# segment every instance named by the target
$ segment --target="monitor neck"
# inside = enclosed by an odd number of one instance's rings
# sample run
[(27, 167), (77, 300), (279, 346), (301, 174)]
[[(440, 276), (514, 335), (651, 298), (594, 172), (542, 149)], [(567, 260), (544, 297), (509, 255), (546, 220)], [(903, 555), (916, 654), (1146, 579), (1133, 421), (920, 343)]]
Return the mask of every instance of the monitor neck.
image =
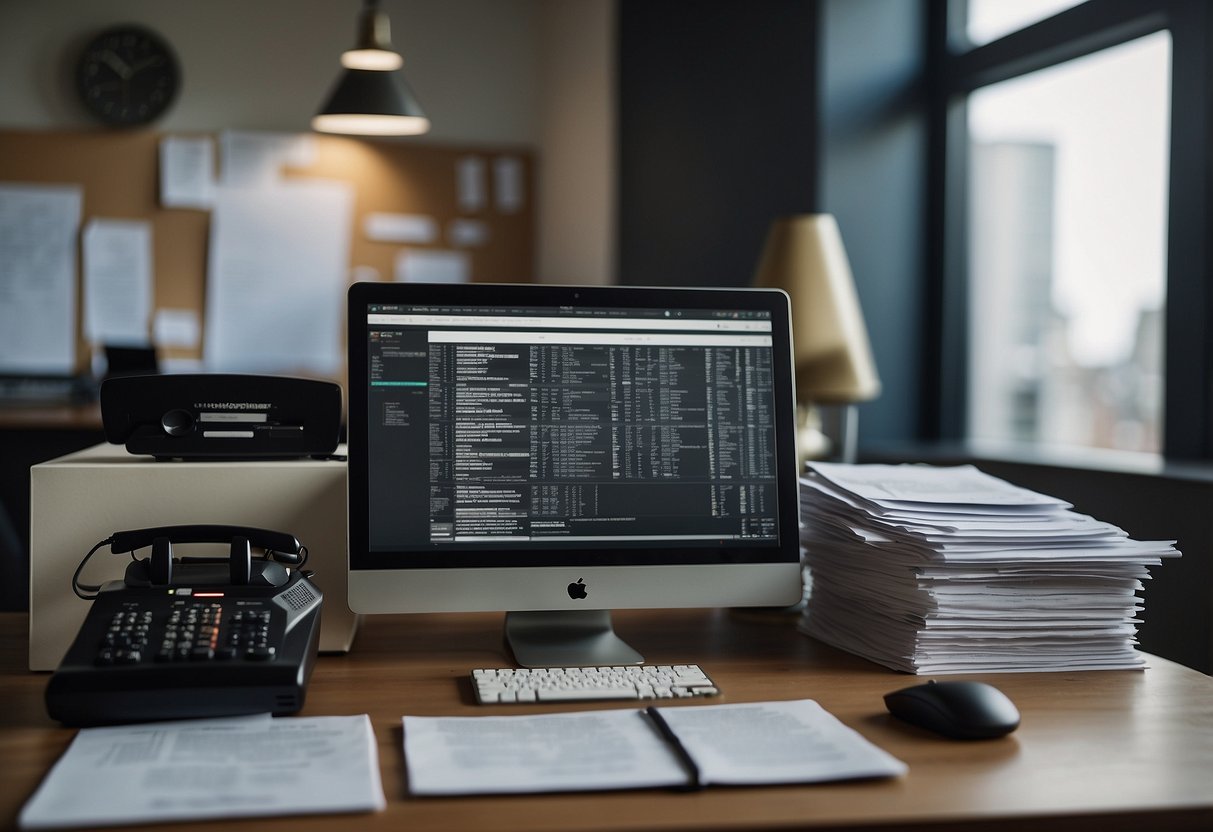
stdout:
[(614, 633), (610, 610), (560, 610), (556, 611), (525, 611), (507, 612), (505, 618), (505, 637), (519, 666), (528, 668), (551, 667), (636, 665), (643, 663), (643, 657)]

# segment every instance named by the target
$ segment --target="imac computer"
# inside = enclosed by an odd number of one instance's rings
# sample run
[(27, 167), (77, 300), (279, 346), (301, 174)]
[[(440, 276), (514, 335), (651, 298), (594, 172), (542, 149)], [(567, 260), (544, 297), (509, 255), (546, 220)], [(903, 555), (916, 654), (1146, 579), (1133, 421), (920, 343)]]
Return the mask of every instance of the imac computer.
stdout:
[(348, 292), (349, 607), (357, 613), (503, 611), (508, 644), (523, 667), (636, 664), (643, 658), (615, 635), (611, 625), (611, 609), (791, 605), (801, 598), (793, 385), (788, 298), (779, 290), (548, 286), (544, 285), (357, 283)]

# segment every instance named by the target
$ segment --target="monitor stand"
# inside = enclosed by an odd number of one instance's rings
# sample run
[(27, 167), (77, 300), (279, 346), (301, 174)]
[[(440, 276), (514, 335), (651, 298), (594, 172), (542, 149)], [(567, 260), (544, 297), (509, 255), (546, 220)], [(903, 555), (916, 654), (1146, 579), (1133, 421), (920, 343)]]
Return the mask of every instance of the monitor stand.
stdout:
[(518, 664), (526, 668), (633, 665), (643, 663), (643, 657), (615, 634), (609, 610), (573, 611), (531, 611), (507, 612), (505, 618), (505, 636)]

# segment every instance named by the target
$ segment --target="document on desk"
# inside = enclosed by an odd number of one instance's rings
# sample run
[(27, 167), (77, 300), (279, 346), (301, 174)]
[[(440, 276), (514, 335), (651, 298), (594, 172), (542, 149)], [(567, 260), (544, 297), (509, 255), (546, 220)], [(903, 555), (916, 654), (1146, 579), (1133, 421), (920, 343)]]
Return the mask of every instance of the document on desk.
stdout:
[(373, 733), (367, 715), (275, 718), (264, 715), (82, 729), (19, 814), (18, 822), (21, 829), (88, 827), (219, 818), (378, 811), (386, 808)]
[(907, 767), (837, 720), (812, 700), (655, 708), (649, 710), (625, 709), (517, 716), (452, 717), (404, 717), (404, 744), (410, 793), (417, 795), (528, 793), (645, 788), (798, 783), (903, 775)]

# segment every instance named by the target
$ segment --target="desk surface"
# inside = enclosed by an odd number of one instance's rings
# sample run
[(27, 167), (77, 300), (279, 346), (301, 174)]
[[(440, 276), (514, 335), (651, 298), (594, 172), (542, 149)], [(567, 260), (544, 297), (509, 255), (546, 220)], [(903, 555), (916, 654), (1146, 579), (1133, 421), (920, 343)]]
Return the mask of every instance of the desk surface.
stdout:
[[(924, 830), (959, 823), (961, 828), (1014, 829), (1031, 820), (1033, 830), (1213, 829), (1213, 678), (1158, 658), (1147, 671), (970, 675), (998, 685), (1020, 706), (1021, 729), (1001, 740), (966, 743), (946, 740), (892, 720), (883, 710), (883, 693), (919, 681), (826, 647), (795, 632), (795, 620), (716, 610), (615, 613), (617, 631), (655, 663), (698, 662), (718, 681), (724, 694), (716, 703), (813, 697), (844, 722), (909, 765), (907, 776), (887, 781), (817, 785), (711, 789), (693, 794), (656, 790), (560, 795), (458, 798), (410, 798), (406, 793), (400, 715), (483, 715), (634, 706), (630, 703), (547, 706), (476, 706), (466, 677), (472, 667), (509, 665), (501, 644), (500, 615), (396, 616), (366, 618), (349, 656), (321, 656), (307, 695), (305, 715), (369, 713), (376, 733), (388, 809), (376, 815), (293, 818), (224, 822), (223, 829), (357, 829), (462, 830), (824, 828)], [(48, 720), (41, 698), (48, 676), (25, 671), (26, 615), (0, 613), (0, 754), (5, 772), (0, 781), (0, 819), (6, 827), (75, 733)], [(266, 771), (266, 788), (273, 788), (273, 771)]]

